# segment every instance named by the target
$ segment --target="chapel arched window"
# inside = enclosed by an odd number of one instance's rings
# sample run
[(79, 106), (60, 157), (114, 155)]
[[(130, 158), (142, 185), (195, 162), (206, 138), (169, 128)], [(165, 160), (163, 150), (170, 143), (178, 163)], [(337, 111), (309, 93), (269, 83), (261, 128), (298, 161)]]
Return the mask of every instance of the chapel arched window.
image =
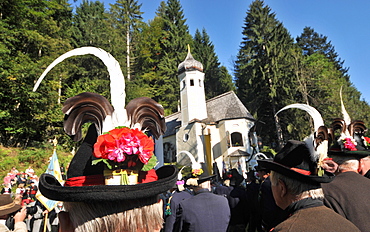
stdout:
[(234, 132), (232, 133), (231, 134), (231, 139), (232, 147), (235, 147), (244, 146), (243, 143), (242, 134), (238, 132)]

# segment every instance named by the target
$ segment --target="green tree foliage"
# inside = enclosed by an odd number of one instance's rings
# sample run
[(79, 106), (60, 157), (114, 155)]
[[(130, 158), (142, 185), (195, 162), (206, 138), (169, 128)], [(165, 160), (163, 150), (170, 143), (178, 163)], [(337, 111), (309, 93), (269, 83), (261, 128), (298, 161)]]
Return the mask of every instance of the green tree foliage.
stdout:
[(234, 89), (231, 75), (227, 71), (226, 67), (220, 65), (218, 57), (215, 52), (214, 46), (210, 40), (209, 36), (204, 28), (202, 31), (196, 30), (193, 44), (194, 48), (192, 53), (196, 59), (202, 63), (205, 75), (205, 79), (204, 83), (206, 96), (207, 99), (214, 97), (226, 92)]
[(348, 72), (348, 68), (343, 67), (344, 61), (340, 59), (334, 47), (328, 39), (327, 37), (314, 31), (314, 29), (310, 27), (305, 27), (301, 35), (296, 38), (297, 45), (302, 48), (303, 55), (309, 56), (315, 53), (321, 53), (325, 55), (330, 61), (334, 63), (336, 68), (342, 73), (343, 77), (349, 79)]
[[(50, 135), (54, 129), (54, 120), (59, 116), (55, 116), (54, 107), (57, 103), (58, 94), (54, 95), (54, 92), (45, 91), (40, 94), (33, 94), (31, 90), (35, 81), (40, 73), (40, 68), (50, 61), (52, 56), (59, 52), (69, 48), (69, 33), (71, 9), (66, 1), (45, 1), (33, 0), (29, 1), (21, 0), (16, 1), (2, 1), (0, 13), (1, 17), (0, 26), (2, 30), (0, 38), (0, 46), (2, 55), (0, 59), (0, 77), (2, 81), (1, 90), (1, 100), (2, 104), (0, 110), (1, 119), (0, 132), (1, 144), (8, 146), (26, 146), (34, 144), (35, 141), (42, 141)], [(55, 99), (49, 107), (45, 106), (53, 99)], [(58, 88), (60, 84), (56, 82), (53, 87)]]
[[(99, 1), (91, 1), (83, 0), (81, 4), (76, 7), (76, 11), (73, 17), (73, 43), (74, 47), (92, 46), (101, 48), (111, 53), (115, 52), (113, 42), (111, 41), (117, 42), (115, 34), (112, 29), (110, 17), (105, 11), (104, 4)], [(92, 55), (86, 55), (86, 56), (71, 58), (58, 65), (72, 67), (66, 75), (67, 77), (62, 81), (63, 85), (63, 95), (65, 96), (64, 100), (85, 91), (96, 92), (108, 98), (110, 97), (110, 89), (105, 87), (110, 85), (109, 76), (106, 67), (100, 59)]]
[(134, 65), (136, 76), (131, 82), (127, 83), (127, 87), (130, 88), (127, 93), (131, 92), (137, 94), (135, 95), (131, 94), (132, 98), (130, 99), (140, 96), (144, 96), (153, 97), (158, 95), (158, 92), (156, 90), (156, 83), (162, 79), (162, 75), (160, 70), (158, 66), (160, 62), (164, 55), (162, 50), (161, 43), (163, 31), (162, 30), (164, 26), (164, 19), (157, 16), (147, 24), (143, 26), (143, 27), (137, 42), (137, 57), (136, 61)]
[(108, 20), (103, 3), (98, 1), (91, 1), (83, 0), (80, 6), (76, 7), (76, 11), (73, 17), (73, 22), (74, 28), (73, 33), (74, 43), (74, 47), (91, 46), (102, 48), (110, 52), (110, 45), (109, 41), (110, 33), (108, 25)]
[(288, 52), (293, 44), (293, 40), (288, 32), (281, 23), (276, 19), (275, 15), (268, 6), (264, 6), (264, 1), (256, 0), (251, 4), (246, 16), (242, 34), (244, 35), (237, 58), (235, 70), (236, 84), (238, 91), (238, 96), (256, 118), (260, 121), (256, 126), (262, 125), (264, 129), (259, 131), (261, 136), (270, 144), (275, 143), (281, 146), (282, 142), (281, 131), (279, 123), (274, 116), (278, 110), (290, 102), (293, 98), (294, 87), (292, 90), (293, 78), (289, 71)]
[(126, 57), (127, 79), (130, 80), (131, 78), (131, 64), (134, 60), (131, 52), (133, 45), (133, 39), (138, 32), (141, 27), (143, 23), (141, 14), (144, 14), (140, 10), (142, 4), (138, 4), (138, 0), (117, 0), (115, 4), (111, 5), (110, 11), (114, 19), (114, 22), (116, 26), (126, 38)]
[(156, 93), (154, 99), (161, 103), (167, 111), (166, 113), (172, 113), (177, 111), (179, 99), (179, 84), (177, 74), (177, 66), (186, 58), (187, 44), (191, 44), (192, 38), (188, 30), (181, 5), (180, 4), (179, 0), (168, 0), (166, 5), (162, 4), (157, 11), (157, 15), (162, 18), (164, 21), (160, 43), (161, 43), (162, 56), (158, 65), (159, 71), (163, 77), (154, 86)]
[[(343, 63), (336, 52), (330, 42), (327, 42), (327, 36), (318, 35), (312, 28), (305, 28), (303, 34), (297, 38), (297, 45), (301, 48), (297, 48), (291, 53), (294, 61), (292, 66), (297, 80), (297, 89), (300, 94), (296, 101), (311, 105), (320, 111), (327, 126), (330, 126), (333, 118), (338, 117), (343, 117), (340, 106), (340, 100), (339, 96), (340, 88), (343, 87), (343, 100), (348, 112), (353, 119), (362, 119), (367, 125), (369, 118), (369, 105), (364, 101), (359, 99), (361, 95), (349, 80), (346, 68), (343, 68)], [(305, 123), (300, 123), (296, 129), (296, 133), (291, 133), (292, 137), (300, 133), (299, 138), (302, 138), (301, 126)]]

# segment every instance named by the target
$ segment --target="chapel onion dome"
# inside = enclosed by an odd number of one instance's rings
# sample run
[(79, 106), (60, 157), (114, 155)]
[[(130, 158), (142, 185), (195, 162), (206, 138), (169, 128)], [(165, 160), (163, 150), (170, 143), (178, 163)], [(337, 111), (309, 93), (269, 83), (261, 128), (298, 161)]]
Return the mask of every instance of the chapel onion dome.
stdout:
[(189, 50), (187, 56), (183, 62), (179, 64), (178, 69), (178, 74), (180, 74), (186, 71), (190, 71), (197, 70), (201, 72), (203, 72), (203, 67), (202, 63), (194, 59), (190, 52), (190, 49), (187, 50)]

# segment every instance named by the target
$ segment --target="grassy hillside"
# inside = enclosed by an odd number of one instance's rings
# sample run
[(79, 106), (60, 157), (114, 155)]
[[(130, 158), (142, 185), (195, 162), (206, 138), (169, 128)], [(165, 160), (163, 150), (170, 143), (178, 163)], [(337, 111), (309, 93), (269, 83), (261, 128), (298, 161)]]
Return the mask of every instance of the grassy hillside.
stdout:
[[(15, 148), (8, 148), (0, 146), (0, 172), (1, 184), (3, 179), (14, 165), (19, 172), (23, 172), (31, 165), (34, 170), (36, 175), (40, 176), (47, 168), (49, 163), (49, 159), (53, 153), (53, 147), (37, 148), (29, 148), (25, 149)], [(58, 149), (60, 147), (57, 147), (57, 153), (60, 165), (67, 167), (69, 163), (72, 158), (72, 154)]]

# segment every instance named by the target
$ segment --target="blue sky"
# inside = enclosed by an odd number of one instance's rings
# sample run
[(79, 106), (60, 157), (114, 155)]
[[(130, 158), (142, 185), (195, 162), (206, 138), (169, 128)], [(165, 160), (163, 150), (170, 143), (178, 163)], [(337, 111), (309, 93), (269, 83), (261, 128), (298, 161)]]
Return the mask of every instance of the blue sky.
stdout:
[[(272, 11), (276, 13), (276, 18), (283, 23), (294, 39), (303, 32), (303, 28), (307, 26), (311, 27), (318, 33), (328, 37), (335, 49), (341, 59), (345, 61), (344, 66), (349, 68), (350, 80), (361, 93), (363, 98), (370, 103), (370, 85), (369, 78), (370, 66), (369, 62), (370, 58), (370, 1), (366, 0), (349, 1), (333, 0), (265, 0), (265, 5), (268, 5)], [(248, 8), (253, 0), (180, 0), (190, 32), (193, 36), (196, 29), (202, 30), (204, 27), (213, 43), (221, 64), (225, 66), (229, 69), (231, 74), (233, 67), (233, 62), (236, 58), (242, 38), (242, 29)], [(143, 16), (146, 21), (154, 18), (156, 10), (162, 0), (138, 0), (142, 5)], [(109, 3), (113, 4), (116, 0), (100, 0), (105, 3), (105, 8), (109, 8)], [(77, 5), (81, 1), (77, 1)]]

